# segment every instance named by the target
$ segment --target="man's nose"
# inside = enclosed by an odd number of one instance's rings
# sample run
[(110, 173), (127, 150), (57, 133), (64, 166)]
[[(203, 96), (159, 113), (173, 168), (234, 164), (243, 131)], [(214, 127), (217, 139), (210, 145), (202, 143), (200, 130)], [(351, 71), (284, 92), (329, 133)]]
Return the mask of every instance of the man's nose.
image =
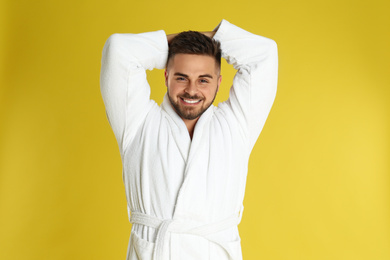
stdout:
[(185, 91), (186, 92), (191, 95), (193, 95), (197, 93), (197, 87), (195, 82), (189, 82), (189, 83), (186, 88)]

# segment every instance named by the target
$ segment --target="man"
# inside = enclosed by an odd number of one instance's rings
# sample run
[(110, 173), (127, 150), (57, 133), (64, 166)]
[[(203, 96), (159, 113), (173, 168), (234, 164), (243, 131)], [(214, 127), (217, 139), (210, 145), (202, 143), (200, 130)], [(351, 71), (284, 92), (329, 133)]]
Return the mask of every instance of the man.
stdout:
[[(261, 131), (274, 100), (277, 82), (277, 48), (274, 41), (248, 32), (224, 20), (214, 31), (203, 33), (189, 32), (168, 36), (162, 31), (139, 34), (115, 34), (107, 40), (103, 52), (101, 78), (101, 90), (109, 121), (118, 142), (123, 166), (123, 177), (132, 227), (127, 259), (186, 259), (242, 259), (240, 240), (237, 226), (241, 218), (249, 155)], [(219, 42), (224, 58), (237, 69), (228, 100), (215, 107), (212, 104), (221, 82)], [(165, 81), (167, 92), (161, 107), (150, 99), (150, 88), (147, 82), (145, 69), (165, 68)]]

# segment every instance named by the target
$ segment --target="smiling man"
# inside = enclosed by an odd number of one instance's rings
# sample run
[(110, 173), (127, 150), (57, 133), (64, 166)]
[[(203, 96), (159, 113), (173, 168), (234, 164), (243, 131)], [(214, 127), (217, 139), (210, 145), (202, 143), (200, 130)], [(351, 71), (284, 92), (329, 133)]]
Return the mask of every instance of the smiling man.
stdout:
[(220, 74), (221, 54), (220, 43), (210, 38), (214, 33), (212, 32), (202, 33), (190, 31), (181, 33), (178, 35), (168, 35), (167, 38), (170, 44), (166, 69), (165, 73), (166, 85), (168, 89), (168, 97), (177, 114), (183, 119), (192, 138), (195, 124), (204, 111), (211, 106), (216, 96), (222, 78)]
[[(101, 80), (101, 90), (108, 118), (118, 143), (123, 165), (123, 174), (130, 220), (132, 225), (127, 259), (162, 260), (242, 259), (240, 238), (237, 226), (241, 220), (249, 155), (263, 127), (275, 97), (277, 82), (277, 48), (274, 41), (248, 32), (224, 20), (214, 31), (201, 33), (191, 31), (167, 36), (164, 31), (150, 32), (139, 34), (114, 34), (107, 41), (103, 50)], [(167, 93), (160, 107), (151, 99), (145, 70), (154, 68), (165, 69), (165, 82)], [(222, 80), (220, 73), (221, 56), (237, 70), (230, 92), (229, 99), (216, 107), (212, 105)]]

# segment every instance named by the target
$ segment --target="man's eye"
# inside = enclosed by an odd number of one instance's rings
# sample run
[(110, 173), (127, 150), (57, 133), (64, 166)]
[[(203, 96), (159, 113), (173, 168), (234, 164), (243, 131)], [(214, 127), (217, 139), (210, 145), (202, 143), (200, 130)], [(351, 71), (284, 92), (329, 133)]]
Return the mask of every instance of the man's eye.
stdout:
[(200, 79), (200, 82), (203, 83), (208, 83), (208, 80), (204, 79)]
[(186, 80), (185, 79), (184, 77), (178, 77), (177, 80), (182, 81)]

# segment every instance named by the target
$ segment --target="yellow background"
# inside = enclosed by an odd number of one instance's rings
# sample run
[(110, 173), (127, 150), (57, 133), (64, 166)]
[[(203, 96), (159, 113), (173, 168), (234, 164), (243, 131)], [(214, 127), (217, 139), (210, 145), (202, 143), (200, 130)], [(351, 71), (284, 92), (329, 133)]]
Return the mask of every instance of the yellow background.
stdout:
[[(163, 29), (170, 33), (186, 30), (212, 30), (223, 18), (247, 30), (273, 39), (278, 43), (280, 68), (277, 98), (268, 120), (251, 157), (245, 201), (244, 218), (239, 226), (244, 259), (289, 260), (390, 260), (390, 75), (390, 5), (388, 0), (355, 1), (349, 0), (312, 1), (308, 0), (240, 1), (118, 1), (74, 0), (64, 1), (34, 0), (0, 1), (0, 62), (0, 259), (125, 259), (130, 230), (121, 173), (121, 163), (116, 141), (107, 121), (99, 87), (99, 79), (101, 52), (105, 41), (111, 33), (140, 32)], [(154, 99), (160, 102), (165, 91), (162, 70), (149, 73)], [(234, 70), (224, 63), (222, 87), (217, 102), (226, 98)]]

